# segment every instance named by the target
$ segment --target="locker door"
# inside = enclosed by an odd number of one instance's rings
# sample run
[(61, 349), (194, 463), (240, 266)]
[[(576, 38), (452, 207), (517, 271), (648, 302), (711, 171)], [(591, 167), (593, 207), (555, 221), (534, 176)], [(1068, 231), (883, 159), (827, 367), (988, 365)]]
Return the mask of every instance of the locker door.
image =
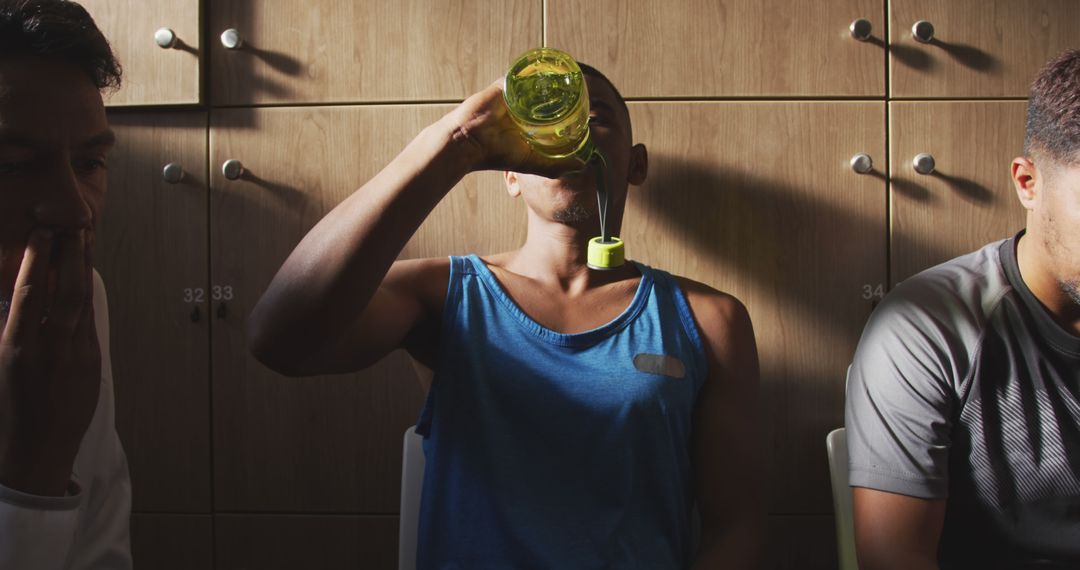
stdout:
[[(890, 39), (891, 97), (1027, 97), (1031, 81), (1045, 62), (1065, 49), (1080, 47), (1080, 4), (1072, 0), (893, 0), (890, 4)], [(919, 22), (929, 22), (921, 27), (922, 38), (929, 39), (929, 44), (918, 41), (913, 27)]]
[[(105, 100), (111, 106), (196, 104), (201, 102), (200, 74), (201, 50), (202, 45), (200, 27), (201, 1), (195, 0), (80, 0), (110, 43), (123, 68), (123, 87)], [(171, 38), (165, 31), (171, 31), (174, 42), (167, 48), (156, 43)]]
[[(133, 485), (133, 507), (136, 512), (210, 513), (209, 361), (206, 146), (207, 115), (203, 112), (137, 113), (113, 110), (108, 118), (119, 140), (109, 162), (109, 188), (94, 259), (109, 292), (112, 358), (117, 395), (117, 427), (127, 454)], [(183, 175), (169, 183), (164, 178), (165, 165), (173, 165), (172, 175)]]
[[(1025, 101), (973, 101), (969, 102), (891, 102), (890, 120), (892, 223), (892, 282), (897, 283), (924, 269), (977, 249), (994, 240), (1010, 237), (1025, 226), (1025, 213), (1016, 196), (1010, 177), (1010, 165), (1013, 158), (1022, 154), (1026, 108)], [(933, 156), (935, 170), (924, 176), (915, 170), (913, 161), (920, 153)]]
[[(749, 97), (884, 96), (884, 6), (882, 0), (832, 0), (828, 2), (791, 2), (780, 0), (647, 0), (628, 2), (621, 0), (548, 0), (547, 5), (546, 45), (564, 50), (606, 73), (627, 97)], [(854, 21), (864, 19), (871, 28), (867, 41), (855, 40), (850, 29)]]
[[(323, 0), (292, 2), (261, 0), (219, 0), (210, 5), (212, 103), (218, 105), (308, 102), (427, 101), (463, 99), (503, 75), (513, 56), (537, 46), (541, 40), (541, 3), (529, 0), (456, 0), (434, 3), (421, 0), (362, 2)], [(233, 29), (242, 42), (236, 49), (225, 48), (218, 35)]]

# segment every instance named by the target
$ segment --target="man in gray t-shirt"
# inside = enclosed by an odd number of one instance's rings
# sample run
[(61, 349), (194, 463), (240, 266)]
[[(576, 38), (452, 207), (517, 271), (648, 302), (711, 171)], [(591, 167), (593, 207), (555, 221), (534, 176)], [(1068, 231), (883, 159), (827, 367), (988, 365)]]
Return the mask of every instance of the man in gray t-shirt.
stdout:
[(863, 334), (848, 377), (846, 421), (854, 502), (856, 539), (860, 568), (917, 570), (927, 568), (1080, 568), (1080, 51), (1073, 50), (1051, 61), (1032, 85), (1024, 156), (1013, 160), (1012, 176), (1021, 204), (1028, 210), (1026, 231), (918, 274), (898, 286), (875, 311)]

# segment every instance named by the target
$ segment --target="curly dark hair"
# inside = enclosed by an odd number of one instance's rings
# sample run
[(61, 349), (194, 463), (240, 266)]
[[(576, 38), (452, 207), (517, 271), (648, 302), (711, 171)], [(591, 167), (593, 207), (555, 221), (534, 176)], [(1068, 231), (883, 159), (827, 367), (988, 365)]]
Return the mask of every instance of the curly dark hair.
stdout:
[(1041, 153), (1062, 164), (1073, 165), (1080, 163), (1080, 50), (1071, 49), (1050, 60), (1040, 72), (1032, 85), (1027, 116), (1025, 143), (1025, 154)]
[(0, 59), (15, 56), (39, 56), (57, 59), (84, 72), (99, 89), (120, 88), (122, 70), (108, 42), (86, 10), (79, 4), (65, 0), (0, 0)]

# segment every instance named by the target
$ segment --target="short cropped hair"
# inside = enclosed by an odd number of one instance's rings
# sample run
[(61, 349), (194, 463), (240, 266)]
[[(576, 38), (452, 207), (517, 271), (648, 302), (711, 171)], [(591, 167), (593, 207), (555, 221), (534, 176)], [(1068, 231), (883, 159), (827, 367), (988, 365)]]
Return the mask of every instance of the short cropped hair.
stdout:
[[(620, 105), (629, 117), (629, 110), (625, 100), (617, 88), (609, 78), (601, 72), (592, 66), (581, 62), (577, 62), (580, 68), (585, 75), (589, 75), (601, 80), (609, 86), (615, 95)], [(629, 130), (632, 140), (632, 124), (628, 124)]]
[(1042, 154), (1061, 164), (1072, 165), (1080, 163), (1080, 50), (1071, 49), (1050, 60), (1039, 73), (1031, 88), (1027, 117), (1024, 153), (1029, 156), (1035, 153)]
[(602, 80), (611, 88), (620, 104), (621, 104), (625, 110), (627, 108), (625, 100), (619, 91), (607, 76), (592, 66), (581, 62), (577, 63), (584, 74), (589, 75)]
[(70, 65), (86, 74), (99, 90), (120, 88), (122, 70), (107, 40), (98, 28), (89, 13), (79, 4), (65, 0), (0, 0), (0, 58), (19, 56), (38, 56), (55, 60)]

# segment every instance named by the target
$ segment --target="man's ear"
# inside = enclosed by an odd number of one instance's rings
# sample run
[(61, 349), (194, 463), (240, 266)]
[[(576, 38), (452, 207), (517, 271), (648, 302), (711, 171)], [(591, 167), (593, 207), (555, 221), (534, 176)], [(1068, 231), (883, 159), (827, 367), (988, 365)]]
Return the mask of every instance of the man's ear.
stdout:
[(510, 171), (504, 171), (504, 179), (508, 193), (510, 196), (515, 198), (520, 196), (521, 192), (518, 173)]
[(641, 185), (646, 180), (648, 171), (648, 154), (647, 149), (644, 144), (634, 144), (631, 150), (628, 177), (628, 182), (633, 185)]
[(1032, 210), (1037, 206), (1041, 194), (1045, 168), (1040, 169), (1030, 157), (1017, 157), (1011, 163), (1011, 175), (1019, 200), (1025, 209)]

